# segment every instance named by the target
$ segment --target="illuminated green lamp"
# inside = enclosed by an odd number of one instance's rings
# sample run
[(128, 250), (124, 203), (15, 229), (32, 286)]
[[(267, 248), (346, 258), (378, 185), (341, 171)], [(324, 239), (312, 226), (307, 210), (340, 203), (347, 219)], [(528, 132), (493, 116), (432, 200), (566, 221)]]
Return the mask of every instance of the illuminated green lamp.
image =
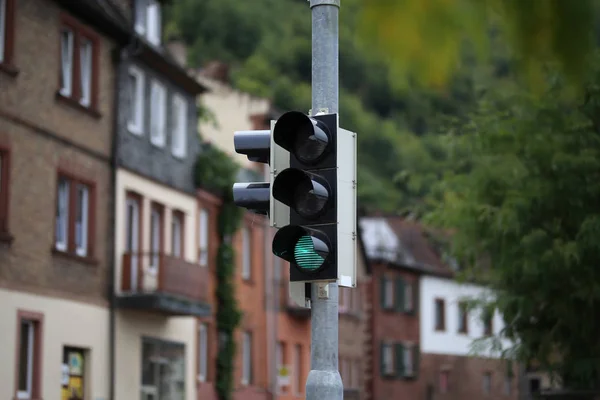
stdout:
[(316, 250), (313, 242), (313, 238), (309, 236), (302, 236), (298, 241), (295, 246), (294, 251), (294, 257), (299, 268), (307, 270), (313, 271), (321, 267), (325, 260)]

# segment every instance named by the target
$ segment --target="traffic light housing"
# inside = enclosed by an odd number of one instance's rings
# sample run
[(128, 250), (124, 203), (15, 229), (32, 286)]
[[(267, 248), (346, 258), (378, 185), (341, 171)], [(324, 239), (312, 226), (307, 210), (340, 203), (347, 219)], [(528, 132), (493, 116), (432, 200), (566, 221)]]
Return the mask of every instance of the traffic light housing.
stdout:
[[(238, 131), (234, 133), (234, 146), (237, 153), (246, 155), (249, 160), (251, 161), (269, 164), (271, 156), (271, 130), (255, 130), (253, 131)], [(270, 207), (270, 182), (249, 182), (239, 183), (233, 184), (233, 198), (236, 205), (247, 209), (258, 214), (264, 215), (268, 215)]]
[(278, 223), (284, 218), (279, 211), (271, 217), (272, 225), (279, 229), (273, 240), (273, 253), (290, 263), (290, 282), (337, 282), (342, 286), (355, 287), (356, 280), (356, 134), (338, 127), (338, 114), (323, 114), (310, 117), (300, 112), (292, 111), (281, 116), (272, 128), (271, 154), (281, 154), (277, 148), (285, 150), (289, 167), (282, 170), (271, 167), (272, 177), (270, 202), (272, 212), (277, 203), (281, 203), (287, 207), (288, 226)]

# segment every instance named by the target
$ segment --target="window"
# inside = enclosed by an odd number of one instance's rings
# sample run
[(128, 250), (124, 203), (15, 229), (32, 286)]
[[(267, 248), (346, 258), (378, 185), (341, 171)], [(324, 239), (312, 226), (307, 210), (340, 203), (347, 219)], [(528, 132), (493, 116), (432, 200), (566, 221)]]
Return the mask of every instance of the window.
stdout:
[(92, 58), (93, 54), (92, 49), (92, 42), (82, 37), (80, 45), (80, 74), (81, 96), (80, 101), (82, 105), (89, 107), (91, 103), (92, 79)]
[(493, 333), (493, 319), (494, 311), (489, 309), (485, 309), (483, 312), (483, 316), (484, 334), (486, 336), (491, 336)]
[(406, 344), (402, 348), (402, 364), (404, 367), (404, 376), (413, 376), (415, 373), (415, 368), (413, 354), (414, 356), (415, 346)]
[(483, 390), (484, 394), (490, 394), (491, 390), (491, 382), (492, 376), (491, 378), (491, 373), (487, 372), (485, 372), (483, 378)]
[(242, 385), (248, 385), (252, 384), (252, 336), (250, 332), (243, 332), (242, 357)]
[(504, 394), (508, 396), (511, 395), (512, 389), (512, 380), (511, 376), (507, 375), (506, 375), (504, 379)]
[(458, 332), (467, 334), (468, 332), (468, 307), (466, 303), (464, 302), (459, 302), (458, 305)]
[(157, 0), (136, 0), (135, 5), (135, 28), (138, 33), (145, 36), (153, 45), (160, 45), (161, 41), (161, 11), (160, 6)]
[(7, 40), (7, 31), (6, 27), (7, 13), (7, 0), (0, 0), (0, 63), (4, 62), (5, 58), (5, 47), (6, 47), (5, 43)]
[(243, 261), (242, 270), (242, 278), (245, 280), (251, 280), (251, 266), (252, 262), (251, 257), (252, 259), (251, 246), (251, 233), (249, 227), (244, 227), (242, 231), (242, 244), (243, 250), (242, 263)]
[(442, 299), (435, 299), (435, 330), (442, 331), (446, 330), (445, 329), (445, 301)]
[(63, 347), (63, 354), (62, 361), (63, 373), (68, 378), (67, 383), (63, 382), (62, 387), (63, 393), (66, 392), (73, 398), (79, 399), (83, 399), (86, 388), (85, 387), (86, 363), (85, 350), (71, 347)]
[(176, 95), (173, 98), (173, 111), (172, 115), (173, 119), (172, 134), (172, 154), (177, 157), (181, 158), (185, 157), (187, 142), (186, 144), (187, 122), (187, 104), (182, 96)]
[(198, 357), (198, 378), (200, 382), (205, 382), (207, 378), (208, 368), (208, 327), (206, 323), (200, 323), (198, 331), (198, 350), (199, 354)]
[(12, 61), (14, 29), (14, 18), (15, 0), (0, 0), (0, 64), (10, 65)]
[(150, 270), (153, 274), (158, 272), (160, 256), (163, 250), (162, 242), (163, 222), (163, 207), (155, 203), (151, 207), (151, 214), (150, 251)]
[(81, 257), (86, 257), (91, 256), (91, 252), (90, 237), (92, 232), (91, 225), (91, 217), (90, 212), (92, 208), (90, 205), (93, 191), (91, 186), (76, 179), (59, 176), (57, 191), (56, 227), (55, 238), (55, 248), (60, 251), (67, 252), (71, 252)]
[(171, 247), (172, 251), (172, 255), (175, 257), (183, 257), (183, 241), (184, 217), (183, 213), (178, 211), (174, 211), (172, 215), (172, 243)]
[(279, 391), (285, 391), (285, 387), (289, 386), (290, 384), (289, 368), (286, 364), (286, 347), (284, 342), (278, 341), (276, 348), (276, 358), (277, 374), (278, 378), (277, 387)]
[(360, 360), (355, 360), (352, 365), (353, 372), (352, 373), (352, 377), (351, 386), (354, 388), (360, 388), (361, 369), (361, 364)]
[(130, 132), (138, 135), (143, 133), (144, 105), (144, 75), (137, 67), (130, 67), (129, 72), (129, 83), (128, 87), (129, 93), (129, 113), (128, 128)]
[(295, 347), (295, 369), (294, 367), (296, 378), (296, 389), (295, 391), (298, 396), (303, 392), (304, 381), (303, 377), (302, 362), (302, 347), (300, 344), (296, 344)]
[(142, 338), (141, 388), (141, 400), (157, 400), (164, 397), (167, 392), (170, 399), (181, 399), (185, 398), (186, 378), (186, 372), (185, 345), (180, 343), (163, 341), (158, 339), (150, 338)]
[(9, 185), (10, 163), (10, 156), (8, 151), (5, 151), (0, 148), (0, 233), (8, 233), (9, 231), (8, 221), (9, 217)]
[(392, 344), (384, 343), (381, 349), (381, 357), (382, 375), (394, 375), (394, 350)]
[(209, 246), (208, 248), (209, 236), (209, 215), (207, 209), (201, 209), (199, 213), (199, 240), (198, 261), (201, 266), (207, 266), (208, 264)]
[(61, 32), (61, 81), (60, 92), (63, 96), (70, 97), (72, 94), (72, 87), (73, 79), (72, 81), (73, 67), (73, 50), (74, 34), (72, 30), (64, 26)]
[(97, 73), (96, 69), (98, 53), (97, 48), (99, 44), (98, 36), (82, 24), (70, 16), (63, 15), (63, 22), (60, 34), (60, 45), (61, 53), (60, 86), (59, 93), (63, 96), (71, 99), (77, 102), (84, 107), (89, 108), (95, 105), (95, 95), (94, 90), (96, 86)]
[(41, 397), (41, 346), (43, 315), (24, 311), (19, 311), (17, 315), (17, 346), (18, 350), (17, 359), (17, 367), (18, 375), (16, 391), (16, 398), (28, 400)]
[(440, 393), (447, 393), (449, 389), (449, 371), (441, 371), (439, 377), (439, 389)]
[(404, 311), (407, 312), (412, 312), (414, 308), (414, 301), (413, 284), (411, 283), (405, 283), (404, 286)]
[(382, 281), (382, 307), (385, 309), (389, 309), (393, 308), (394, 304), (394, 281), (383, 276)]
[(162, 85), (155, 81), (152, 81), (150, 100), (151, 104), (150, 127), (150, 139), (152, 144), (159, 147), (163, 147), (165, 145), (166, 135), (166, 90)]

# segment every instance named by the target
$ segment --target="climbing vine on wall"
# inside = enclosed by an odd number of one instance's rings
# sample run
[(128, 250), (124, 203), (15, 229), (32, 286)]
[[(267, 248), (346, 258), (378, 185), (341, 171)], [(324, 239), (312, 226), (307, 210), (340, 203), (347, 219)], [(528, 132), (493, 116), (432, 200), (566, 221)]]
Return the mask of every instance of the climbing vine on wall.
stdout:
[(216, 390), (220, 400), (232, 400), (233, 384), (234, 361), (236, 350), (234, 333), (241, 320), (241, 314), (237, 305), (234, 280), (235, 272), (235, 252), (232, 242), (232, 238), (240, 224), (242, 216), (242, 210), (233, 203), (232, 188), (238, 168), (232, 160), (223, 152), (213, 146), (204, 145), (195, 165), (195, 185), (219, 196), (222, 200), (222, 205), (219, 212), (218, 221), (219, 248), (217, 255), (216, 275), (217, 279), (216, 292), (217, 304), (216, 315), (219, 349), (216, 362)]

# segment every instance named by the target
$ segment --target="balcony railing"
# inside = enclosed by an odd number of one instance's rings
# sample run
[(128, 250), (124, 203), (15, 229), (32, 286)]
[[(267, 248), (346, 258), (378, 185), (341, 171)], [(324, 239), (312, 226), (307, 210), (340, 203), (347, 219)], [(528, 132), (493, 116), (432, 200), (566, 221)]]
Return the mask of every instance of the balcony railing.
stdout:
[[(209, 272), (208, 268), (188, 262), (183, 259), (162, 253), (124, 253), (122, 259), (122, 277), (121, 284), (122, 298), (133, 297), (144, 297), (151, 301), (145, 302), (135, 301), (135, 308), (161, 308), (165, 311), (166, 304), (173, 307), (172, 314), (198, 314), (197, 307), (206, 308), (209, 300), (208, 289)], [(183, 310), (188, 307), (188, 311)], [(177, 302), (181, 303), (178, 307)]]

